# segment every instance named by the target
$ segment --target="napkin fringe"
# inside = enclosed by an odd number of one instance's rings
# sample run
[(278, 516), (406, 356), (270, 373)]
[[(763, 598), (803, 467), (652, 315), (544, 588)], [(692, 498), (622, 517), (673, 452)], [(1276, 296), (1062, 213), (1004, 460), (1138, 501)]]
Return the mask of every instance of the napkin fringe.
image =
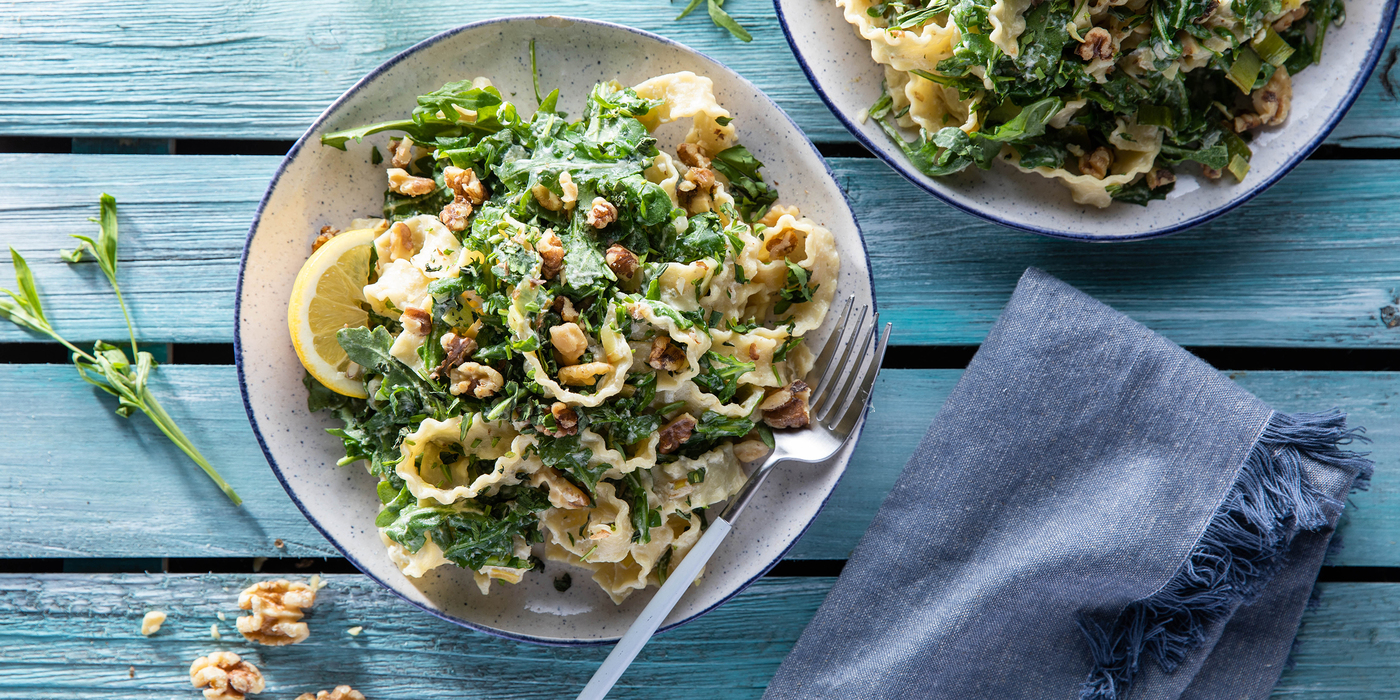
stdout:
[(1208, 627), (1227, 618), (1237, 607), (1254, 599), (1285, 562), (1285, 555), (1298, 531), (1319, 529), (1329, 524), (1328, 511), (1342, 508), (1344, 503), (1320, 491), (1304, 476), (1304, 457), (1331, 468), (1356, 472), (1353, 490), (1367, 489), (1373, 465), (1364, 455), (1339, 448), (1354, 441), (1369, 442), (1362, 428), (1347, 428), (1345, 414), (1335, 409), (1324, 413), (1273, 413), (1240, 470), (1237, 478), (1185, 562), (1158, 593), (1129, 605), (1107, 628), (1082, 613), (1078, 624), (1087, 639), (1095, 666), (1081, 687), (1080, 700), (1122, 700), (1129, 692), (1144, 655), (1153, 659), (1167, 673), (1173, 672), (1189, 653), (1205, 643)]

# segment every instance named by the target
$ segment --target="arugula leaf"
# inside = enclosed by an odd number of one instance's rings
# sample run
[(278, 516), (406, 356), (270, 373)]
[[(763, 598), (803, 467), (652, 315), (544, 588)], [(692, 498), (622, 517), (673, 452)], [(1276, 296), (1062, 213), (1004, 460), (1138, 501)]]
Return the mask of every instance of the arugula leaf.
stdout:
[(705, 212), (688, 218), (688, 226), (685, 233), (677, 239), (674, 245), (668, 253), (668, 257), (687, 264), (705, 258), (721, 261), (725, 259), (729, 245), (729, 240), (723, 232), (723, 225), (718, 215), (712, 212)]
[(594, 453), (587, 447), (582, 445), (578, 436), (554, 437), (540, 435), (537, 453), (546, 465), (567, 472), (588, 490), (591, 495), (596, 496), (596, 486), (602, 476), (611, 466), (605, 462), (590, 466)]
[(726, 177), (731, 185), (731, 194), (735, 195), (739, 210), (745, 221), (752, 222), (761, 219), (778, 196), (777, 189), (764, 181), (759, 171), (763, 165), (742, 145), (737, 144), (718, 153), (712, 161), (713, 168)]
[(740, 377), (756, 368), (756, 363), (743, 361), (736, 357), (720, 354), (709, 350), (699, 359), (700, 372), (694, 379), (697, 385), (724, 403), (731, 401), (737, 391)]
[(785, 260), (788, 270), (787, 282), (784, 288), (779, 291), (780, 301), (775, 304), (774, 313), (780, 315), (786, 313), (793, 304), (811, 301), (819, 285), (808, 285), (809, 276), (808, 271), (795, 263)]
[(1175, 187), (1174, 183), (1153, 189), (1148, 186), (1147, 181), (1143, 178), (1128, 185), (1117, 185), (1109, 186), (1107, 190), (1114, 200), (1145, 206), (1151, 201), (1165, 199), (1166, 195)]

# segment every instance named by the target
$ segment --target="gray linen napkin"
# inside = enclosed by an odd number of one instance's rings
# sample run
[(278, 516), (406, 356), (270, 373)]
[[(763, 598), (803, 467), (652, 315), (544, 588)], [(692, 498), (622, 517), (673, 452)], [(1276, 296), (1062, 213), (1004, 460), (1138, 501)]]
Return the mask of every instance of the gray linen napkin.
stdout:
[(1340, 413), (1279, 414), (1204, 363), (1141, 325), (1037, 269), (1030, 269), (902, 473), (831, 592), (768, 688), (765, 699), (870, 698), (1048, 699), (1266, 698), (1279, 676), (1348, 491), (1365, 487), (1372, 463), (1337, 447), (1359, 437)]

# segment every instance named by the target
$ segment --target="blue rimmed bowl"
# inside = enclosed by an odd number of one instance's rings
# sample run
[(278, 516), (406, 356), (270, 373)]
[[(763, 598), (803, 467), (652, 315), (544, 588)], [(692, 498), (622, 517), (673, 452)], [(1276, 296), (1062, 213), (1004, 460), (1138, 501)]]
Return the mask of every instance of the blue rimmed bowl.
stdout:
[(874, 121), (859, 118), (880, 97), (884, 70), (871, 58), (871, 48), (831, 0), (774, 0), (779, 20), (794, 53), (815, 90), (856, 139), (911, 182), (958, 209), (1005, 226), (1056, 237), (1093, 241), (1117, 241), (1150, 238), (1182, 231), (1230, 211), (1278, 181), (1322, 143), (1357, 98), (1383, 52), (1395, 17), (1397, 0), (1348, 2), (1346, 23), (1328, 30), (1321, 64), (1294, 76), (1292, 112), (1283, 126), (1262, 130), (1254, 140), (1251, 168), (1244, 181), (1237, 183), (1230, 177), (1208, 181), (1195, 168), (1178, 168), (1178, 184), (1165, 200), (1151, 202), (1147, 207), (1116, 202), (1105, 210), (1074, 203), (1066, 186), (1035, 174), (1023, 173), (1000, 160), (988, 172), (972, 168), (952, 176), (932, 178), (917, 170)]
[[(343, 452), (341, 441), (325, 432), (337, 423), (326, 415), (307, 412), (302, 369), (286, 332), (285, 313), (293, 281), (320, 226), (342, 227), (355, 217), (378, 216), (384, 187), (384, 166), (370, 164), (370, 143), (350, 144), (348, 153), (319, 145), (322, 132), (402, 117), (414, 107), (414, 97), (450, 81), (486, 76), (527, 111), (533, 104), (528, 44), (535, 39), (542, 87), (562, 89), (561, 108), (578, 116), (591, 85), (605, 79), (633, 85), (656, 75), (688, 69), (713, 79), (717, 99), (733, 114), (742, 142), (765, 163), (764, 174), (781, 189), (780, 203), (794, 204), (833, 232), (842, 260), (837, 299), (854, 296), (857, 303), (875, 305), (871, 274), (859, 228), (842, 193), (818, 152), (789, 118), (756, 87), (716, 61), (675, 42), (631, 28), (588, 20), (543, 16), (508, 18), (465, 25), (424, 41), (378, 67), (331, 105), (296, 143), (278, 169), (260, 205), (243, 252), (237, 292), (235, 348), (240, 387), (252, 427), (277, 478), (311, 523), (360, 570), (418, 607), (447, 620), (504, 637), (544, 644), (599, 644), (617, 640), (651, 597), (651, 590), (635, 594), (617, 607), (582, 568), (572, 570), (573, 586), (563, 593), (554, 590), (553, 578), (570, 567), (552, 561), (516, 586), (495, 583), (489, 596), (479, 594), (470, 572), (446, 565), (418, 579), (406, 578), (388, 558), (373, 523), (378, 509), (374, 480), (361, 466), (335, 467)], [(771, 477), (694, 587), (666, 620), (667, 629), (689, 621), (729, 599), (777, 564), (816, 517), (845, 469), (855, 440), (834, 459), (821, 465), (780, 470)], [(675, 123), (657, 131), (662, 146), (673, 150), (690, 125)], [(830, 329), (824, 328), (808, 337), (819, 348)]]

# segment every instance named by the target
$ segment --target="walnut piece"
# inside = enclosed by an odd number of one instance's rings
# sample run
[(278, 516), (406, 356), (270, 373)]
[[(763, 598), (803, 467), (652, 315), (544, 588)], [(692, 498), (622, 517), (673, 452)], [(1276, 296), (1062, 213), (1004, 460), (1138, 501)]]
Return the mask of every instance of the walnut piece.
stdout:
[(579, 314), (568, 297), (561, 294), (555, 297), (551, 307), (553, 311), (561, 316), (562, 320), (569, 322), (573, 322), (578, 320)]
[(566, 365), (574, 365), (588, 348), (588, 340), (582, 330), (576, 323), (569, 322), (551, 327), (549, 332), (551, 343), (555, 348)]
[(587, 508), (591, 505), (588, 496), (553, 467), (545, 466), (531, 476), (530, 485), (537, 488), (543, 485), (548, 487), (550, 504), (561, 509), (574, 509)]
[(486, 398), (496, 393), (504, 384), (504, 378), (499, 372), (492, 368), (475, 362), (467, 362), (448, 370), (449, 391), (454, 395), (468, 394), (477, 398)]
[(341, 231), (328, 225), (322, 227), (318, 236), (313, 242), (312, 247), (312, 251), (314, 252), (327, 242), (328, 242)]
[(400, 319), (403, 326), (404, 331), (415, 335), (424, 336), (428, 335), (431, 331), (433, 323), (431, 313), (421, 308), (410, 306), (404, 309)]
[(1268, 126), (1279, 126), (1286, 120), (1290, 112), (1292, 92), (1291, 79), (1285, 67), (1279, 66), (1265, 85), (1251, 94), (1251, 100), (1262, 124)]
[(715, 183), (714, 172), (707, 168), (693, 167), (688, 169), (682, 181), (677, 184), (676, 191), (678, 200), (688, 213), (695, 214), (711, 211), (711, 196)]
[(1079, 157), (1079, 167), (1082, 174), (1091, 176), (1097, 179), (1102, 179), (1106, 177), (1113, 163), (1113, 154), (1111, 150), (1105, 147), (1098, 147), (1092, 152)]
[(464, 196), (458, 193), (453, 201), (445, 206), (438, 215), (439, 220), (451, 231), (458, 232), (466, 230), (469, 218), (473, 211), (472, 203)]
[(793, 382), (769, 395), (760, 406), (764, 422), (772, 428), (797, 428), (807, 426), (810, 420), (808, 400), (810, 396), (810, 388), (801, 380), (794, 380)]
[(434, 191), (437, 186), (436, 182), (430, 178), (418, 177), (410, 175), (402, 168), (391, 168), (386, 171), (390, 190), (401, 195), (413, 197), (425, 195)]
[(412, 154), (414, 143), (410, 137), (406, 136), (396, 140), (391, 140), (390, 147), (392, 152), (391, 161), (391, 165), (395, 168), (405, 169), (412, 163)]
[(1202, 172), (1205, 177), (1211, 180), (1219, 180), (1223, 175), (1223, 171), (1219, 169), (1216, 169), (1202, 163), (1201, 168)]
[(1151, 170), (1146, 174), (1146, 181), (1150, 189), (1157, 189), (1161, 187), (1175, 182), (1176, 178), (1174, 173), (1170, 169), (1158, 167)]
[(438, 379), (450, 370), (461, 365), (477, 348), (477, 343), (473, 338), (459, 336), (450, 331), (441, 336), (440, 344), (446, 354), (442, 361), (430, 374), (430, 378)]
[(211, 700), (242, 700), (249, 694), (260, 694), (264, 689), (264, 680), (257, 668), (232, 652), (215, 652), (206, 657), (198, 657), (190, 666), (190, 676), (192, 685), (197, 688), (208, 686), (202, 694)]
[(711, 160), (704, 153), (700, 146), (695, 143), (682, 143), (677, 148), (678, 159), (684, 164), (690, 167), (699, 168), (708, 168), (711, 164)]
[(156, 610), (148, 612), (144, 615), (141, 626), (141, 634), (145, 636), (150, 636), (158, 632), (167, 617), (165, 612)]
[(797, 248), (798, 240), (796, 231), (789, 229), (784, 229), (780, 231), (775, 231), (764, 240), (763, 246), (768, 252), (770, 262), (785, 258)]
[(587, 223), (597, 229), (602, 229), (617, 220), (618, 214), (617, 208), (603, 197), (595, 197), (590, 206), (586, 219)]
[(657, 451), (663, 454), (669, 454), (676, 450), (684, 443), (689, 440), (697, 423), (696, 419), (688, 413), (683, 413), (661, 427), (658, 433), (659, 439)]
[(481, 205), (487, 198), (487, 192), (483, 184), (471, 168), (463, 169), (448, 165), (443, 171), (445, 183), (455, 194), (468, 200), (474, 205)]
[(559, 176), (559, 184), (563, 194), (561, 201), (565, 210), (572, 210), (577, 202), (578, 188), (576, 184), (572, 181), (569, 171), (562, 171)]
[(740, 461), (745, 463), (755, 461), (762, 458), (768, 454), (770, 450), (767, 445), (760, 440), (745, 440), (734, 445), (733, 449), (736, 458)]
[(348, 685), (340, 685), (329, 691), (322, 690), (314, 694), (307, 692), (297, 696), (296, 700), (365, 700), (365, 696)]
[(577, 434), (579, 417), (576, 411), (563, 402), (555, 402), (551, 407), (551, 414), (554, 418), (557, 426), (557, 431), (560, 435), (567, 436)]
[(1262, 125), (1263, 121), (1259, 115), (1251, 112), (1244, 112), (1235, 116), (1231, 126), (1236, 133), (1242, 133)]
[(1077, 49), (1077, 54), (1086, 61), (1111, 59), (1117, 51), (1112, 35), (1105, 29), (1101, 27), (1095, 27), (1084, 35), (1084, 40)]
[(411, 258), (415, 248), (411, 229), (404, 223), (400, 221), (391, 225), (387, 232), (389, 239), (388, 257), (390, 261)]
[(241, 592), (239, 598), (240, 609), (253, 611), (251, 615), (238, 618), (236, 622), (237, 629), (245, 638), (264, 645), (277, 646), (299, 643), (309, 637), (309, 626), (301, 621), (304, 609), (313, 606), (316, 596), (316, 589), (304, 583), (295, 583), (282, 579), (258, 582)]
[(1277, 32), (1283, 32), (1290, 28), (1294, 23), (1307, 15), (1310, 10), (1305, 4), (1283, 15), (1273, 23), (1273, 29)]
[(619, 279), (630, 279), (636, 272), (639, 267), (639, 261), (636, 255), (620, 244), (612, 244), (605, 253), (605, 262)]
[(685, 350), (682, 346), (673, 343), (671, 337), (663, 335), (654, 339), (647, 363), (653, 368), (670, 372), (675, 372), (684, 369), (688, 363)]
[(613, 369), (611, 365), (601, 362), (592, 362), (580, 365), (575, 365), (561, 368), (559, 372), (559, 379), (561, 384), (576, 386), (590, 386), (595, 384), (598, 376), (605, 374)]
[(541, 257), (543, 262), (541, 272), (544, 279), (551, 279), (558, 275), (564, 264), (565, 251), (562, 244), (562, 240), (551, 230), (547, 230), (535, 245), (535, 250)]

